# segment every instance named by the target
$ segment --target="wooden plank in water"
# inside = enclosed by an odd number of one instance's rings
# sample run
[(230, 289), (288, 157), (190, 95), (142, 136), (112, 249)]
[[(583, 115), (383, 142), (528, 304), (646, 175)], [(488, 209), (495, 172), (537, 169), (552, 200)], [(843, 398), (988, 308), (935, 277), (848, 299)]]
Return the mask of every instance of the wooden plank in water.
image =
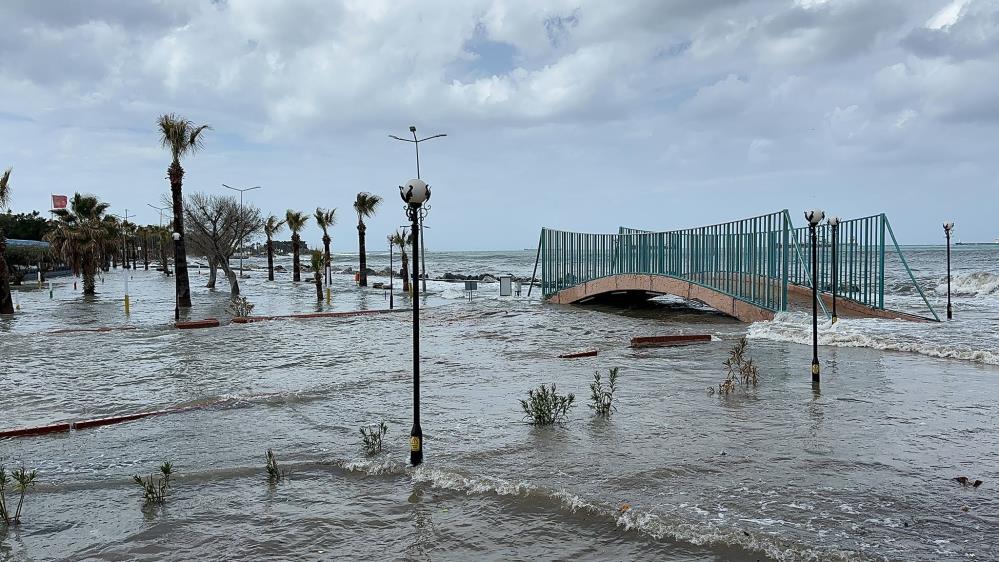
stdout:
[(661, 336), (639, 337), (632, 338), (631, 343), (631, 348), (661, 347), (666, 346), (675, 346), (686, 345), (709, 342), (711, 341), (711, 335), (691, 335), (675, 335)]
[(593, 350), (588, 350), (570, 353), (564, 354), (559, 355), (558, 358), (566, 359), (577, 358), (592, 357), (598, 355), (598, 350), (592, 349)]
[(219, 327), (220, 323), (218, 319), (214, 318), (208, 318), (200, 320), (181, 322), (176, 322), (175, 326), (179, 329), (193, 329), (215, 327)]

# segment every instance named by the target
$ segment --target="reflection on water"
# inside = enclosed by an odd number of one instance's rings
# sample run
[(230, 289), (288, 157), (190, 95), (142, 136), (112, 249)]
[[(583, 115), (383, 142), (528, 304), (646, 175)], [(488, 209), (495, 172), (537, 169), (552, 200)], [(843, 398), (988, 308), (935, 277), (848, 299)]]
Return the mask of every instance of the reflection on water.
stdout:
[[(843, 344), (841, 330), (890, 341), (928, 342), (947, 350), (955, 330), (973, 330), (972, 323), (907, 326), (842, 322), (823, 331), (838, 347), (822, 346), (823, 378), (819, 391), (811, 387), (807, 326), (793, 318), (751, 327), (750, 353), (761, 368), (760, 387), (722, 397), (706, 394), (723, 379), (722, 361), (748, 326), (705, 311), (667, 304), (635, 311), (542, 305), (535, 299), (500, 299), (488, 284), (471, 303), (447, 284), (431, 282), (423, 317), (423, 421), (427, 463), (415, 470), (405, 466), (411, 417), (410, 319), (407, 314), (260, 323), (186, 332), (173, 329), (171, 281), (154, 272), (137, 271), (131, 284), (134, 312), (126, 319), (120, 305), (121, 272), (106, 276), (93, 303), (83, 303), (68, 279), (55, 279), (55, 299), (38, 290), (19, 294), (23, 313), (0, 322), (2, 428), (181, 406), (201, 406), (194, 410), (68, 434), (0, 441), (0, 457), (40, 469), (40, 483), (26, 500), (24, 523), (0, 540), (0, 559), (458, 559), (653, 559), (680, 560), (783, 559), (999, 559), (999, 502), (990, 487), (999, 476), (996, 365), (974, 358), (950, 359)], [(272, 285), (256, 270), (242, 287), (260, 314), (316, 311), (314, 286), (281, 278)], [(542, 382), (553, 382), (581, 400), (566, 427), (534, 428), (523, 423), (517, 399)], [(585, 404), (593, 371), (621, 367), (618, 412), (609, 420), (595, 420)], [(165, 459), (175, 462), (174, 490), (163, 509), (145, 510), (130, 474), (149, 474)], [(388, 307), (384, 291), (353, 288), (352, 276), (336, 275), (331, 311)], [(692, 347), (632, 350), (626, 346), (632, 336), (674, 333), (712, 333), (718, 341)], [(194, 318), (224, 315), (227, 293), (199, 288), (205, 278), (193, 272)], [(358, 427), (382, 420), (389, 424), (385, 455), (368, 459), (362, 454)], [(263, 453), (271, 447), (291, 476), (273, 487), (266, 482)], [(52, 329), (79, 326), (134, 326), (127, 331), (51, 334)], [(598, 357), (559, 361), (557, 354), (589, 346), (600, 350)], [(976, 305), (987, 315), (989, 295), (977, 295), (958, 307), (969, 316)], [(984, 479), (983, 488), (963, 488), (949, 479), (961, 475)]]

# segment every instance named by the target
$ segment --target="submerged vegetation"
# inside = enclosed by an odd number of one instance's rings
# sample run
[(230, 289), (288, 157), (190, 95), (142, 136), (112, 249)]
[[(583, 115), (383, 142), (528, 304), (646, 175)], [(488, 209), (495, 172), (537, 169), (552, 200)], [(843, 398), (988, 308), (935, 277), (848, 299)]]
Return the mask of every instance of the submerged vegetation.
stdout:
[(268, 449), (266, 453), (266, 469), (269, 483), (274, 484), (278, 482), (287, 476), (287, 471), (280, 470), (276, 457), (271, 449)]
[(361, 428), (360, 432), (362, 439), (362, 447), (366, 455), (371, 456), (381, 452), (383, 448), (383, 438), (386, 434), (388, 429), (387, 424), (382, 420), (377, 426), (371, 425)]
[(616, 390), (616, 384), (618, 376), (618, 367), (609, 369), (608, 384), (604, 385), (599, 371), (594, 373), (594, 382), (590, 384), (591, 394), (589, 407), (594, 410), (596, 415), (605, 418), (610, 417), (611, 413), (617, 409), (614, 403), (614, 394)]
[(138, 475), (133, 475), (133, 480), (137, 485), (143, 489), (143, 493), (144, 505), (160, 505), (164, 503), (170, 488), (170, 480), (173, 473), (172, 468), (172, 463), (168, 462), (164, 462), (160, 467), (161, 476), (157, 476), (153, 474), (144, 479)]
[[(748, 341), (743, 336), (738, 343), (730, 350), (730, 356), (723, 364), (726, 370), (726, 377), (718, 386), (718, 394), (727, 395), (734, 391), (739, 386), (746, 388), (758, 386), (759, 380), (758, 367), (754, 364), (754, 360), (747, 355)], [(708, 394), (714, 394), (714, 387), (709, 387)]]
[[(20, 523), (25, 494), (29, 488), (34, 486), (37, 475), (36, 469), (29, 471), (23, 466), (8, 473), (5, 465), (0, 465), (0, 522), (6, 526), (16, 525)], [(14, 513), (11, 515), (10, 505), (6, 500), (7, 490), (12, 487), (18, 499)]]
[(528, 398), (519, 400), (526, 419), (533, 425), (543, 426), (564, 423), (568, 418), (568, 414), (575, 403), (575, 394), (562, 395), (557, 392), (556, 386), (553, 382), (551, 385), (540, 385), (537, 389), (533, 389), (528, 392)]
[(245, 296), (240, 296), (232, 299), (230, 303), (227, 306), (227, 312), (234, 317), (246, 317), (250, 315), (255, 305), (248, 300)]

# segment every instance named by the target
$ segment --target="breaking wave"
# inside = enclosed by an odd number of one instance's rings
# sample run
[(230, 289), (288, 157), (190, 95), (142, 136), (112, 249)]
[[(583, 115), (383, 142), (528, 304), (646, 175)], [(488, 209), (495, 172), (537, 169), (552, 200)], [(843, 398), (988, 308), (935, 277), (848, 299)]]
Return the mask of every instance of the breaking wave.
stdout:
[[(926, 324), (912, 324), (902, 321), (891, 321), (876, 319), (842, 319), (834, 325), (827, 321), (819, 322), (819, 345), (842, 347), (862, 347), (882, 350), (915, 353), (932, 357), (963, 360), (999, 366), (999, 346), (988, 345), (991, 341), (978, 338), (970, 338), (963, 340), (978, 343), (980, 348), (958, 341), (942, 341), (939, 337), (928, 339)], [(811, 317), (806, 313), (795, 312), (791, 313), (780, 313), (771, 321), (758, 322), (749, 326), (747, 338), (811, 345)], [(960, 334), (955, 332), (955, 339), (959, 339)], [(941, 329), (946, 329), (944, 325), (937, 325)]]
[[(951, 283), (951, 294), (957, 296), (984, 296), (999, 295), (999, 274), (981, 271), (971, 273), (959, 274), (952, 276)], [(946, 294), (947, 290), (947, 281), (945, 276), (939, 282), (933, 290), (939, 294)]]

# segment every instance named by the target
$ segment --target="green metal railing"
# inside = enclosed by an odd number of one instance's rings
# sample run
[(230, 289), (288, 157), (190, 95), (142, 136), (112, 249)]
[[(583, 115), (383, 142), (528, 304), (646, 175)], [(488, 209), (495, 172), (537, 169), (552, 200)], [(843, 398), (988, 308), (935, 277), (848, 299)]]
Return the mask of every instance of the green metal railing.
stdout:
[[(795, 229), (787, 210), (710, 226), (663, 232), (654, 232), (622, 227), (617, 234), (591, 234), (542, 229), (538, 258), (541, 266), (541, 289), (546, 298), (564, 289), (607, 276), (632, 273), (667, 276), (697, 284), (773, 312), (788, 310), (788, 284), (811, 288), (811, 244), (808, 227)], [(837, 291), (840, 296), (878, 309), (885, 308), (885, 257), (888, 238), (892, 242), (902, 265), (934, 318), (939, 319), (909, 269), (886, 216), (882, 214), (839, 222), (837, 249)], [(832, 239), (830, 226), (822, 225), (817, 227), (818, 289), (827, 294), (832, 291)], [(819, 299), (820, 308), (828, 315), (824, 302)]]
[(569, 287), (606, 276), (630, 273), (661, 275), (691, 282), (775, 312), (787, 309), (787, 286), (791, 263), (801, 259), (802, 253), (793, 237), (793, 227), (786, 210), (756, 217), (709, 226), (664, 232), (652, 232), (622, 228), (618, 234), (586, 234), (543, 229), (541, 237), (540, 256), (542, 271), (542, 293), (547, 297)]

